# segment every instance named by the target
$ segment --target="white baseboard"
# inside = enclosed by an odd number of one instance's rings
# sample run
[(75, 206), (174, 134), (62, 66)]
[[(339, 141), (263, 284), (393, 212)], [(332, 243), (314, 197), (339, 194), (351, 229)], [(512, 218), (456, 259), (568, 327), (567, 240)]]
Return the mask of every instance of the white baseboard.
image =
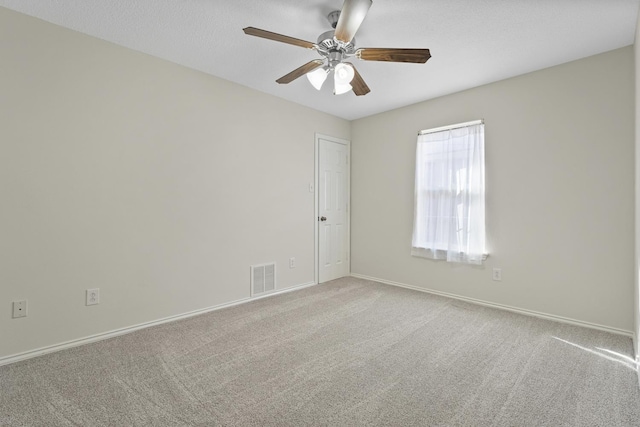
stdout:
[(107, 339), (137, 331), (143, 329), (162, 324), (184, 319), (214, 311), (278, 295), (316, 285), (318, 283), (312, 282), (308, 282), (259, 296), (246, 298), (177, 315), (135, 325), (114, 330), (81, 338), (28, 351), (0, 358), (0, 366), (6, 365), (51, 353)]
[(351, 276), (354, 277), (377, 282), (384, 284), (400, 287), (460, 300), (471, 303), (490, 307), (526, 315), (584, 327), (608, 332), (633, 338), (634, 334), (630, 331), (569, 318), (506, 305), (491, 302), (430, 289), (401, 283), (378, 278), (352, 273)]

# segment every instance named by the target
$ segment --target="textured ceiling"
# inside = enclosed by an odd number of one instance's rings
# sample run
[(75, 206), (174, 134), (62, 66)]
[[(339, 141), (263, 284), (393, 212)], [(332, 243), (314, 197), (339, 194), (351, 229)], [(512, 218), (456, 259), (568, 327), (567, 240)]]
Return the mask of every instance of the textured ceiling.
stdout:
[(276, 79), (319, 55), (310, 50), (245, 35), (241, 28), (252, 26), (314, 42), (319, 34), (330, 29), (326, 16), (330, 11), (341, 9), (342, 0), (0, 0), (0, 5), (66, 27), (180, 64), (322, 111), (351, 120), (614, 49), (633, 44), (640, 0), (375, 0), (356, 37), (358, 47), (431, 48), (432, 58), (425, 64), (403, 64), (357, 61), (355, 65), (371, 89), (368, 95), (357, 98), (352, 92), (339, 96), (333, 96), (328, 84), (318, 93), (304, 77), (288, 85), (277, 85)]

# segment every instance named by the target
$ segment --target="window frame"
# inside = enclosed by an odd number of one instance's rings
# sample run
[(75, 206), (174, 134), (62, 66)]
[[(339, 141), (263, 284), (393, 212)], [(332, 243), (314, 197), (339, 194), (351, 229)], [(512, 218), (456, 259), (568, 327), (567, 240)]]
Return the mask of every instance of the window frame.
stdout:
[[(416, 152), (414, 219), (412, 238), (412, 255), (421, 257), (474, 264), (480, 264), (488, 258), (486, 235), (486, 207), (484, 142), (485, 138), (484, 119), (423, 130), (418, 133)], [(464, 141), (468, 145), (457, 151), (469, 154), (455, 160), (451, 160), (456, 152), (455, 147), (443, 148), (448, 143), (461, 143), (449, 133), (442, 141), (443, 147), (442, 151), (431, 153), (435, 160), (427, 158), (431, 154), (422, 152), (428, 142), (419, 140), (422, 135), (448, 132), (467, 127), (481, 125), (480, 141), (477, 145)], [(469, 238), (460, 238), (459, 234), (463, 230), (472, 228), (471, 221), (480, 221), (472, 226), (476, 230), (480, 229), (480, 234), (475, 236), (476, 249), (481, 246), (482, 252), (471, 250), (455, 251), (462, 246), (469, 250)], [(425, 171), (430, 171), (427, 165), (431, 163), (445, 169), (436, 174), (443, 180), (439, 187), (427, 188), (438, 178), (425, 179)], [(429, 212), (432, 208), (433, 194), (442, 193), (446, 206), (451, 210), (447, 216), (441, 211)], [(460, 169), (451, 168), (455, 164), (465, 166), (465, 178), (460, 177)], [(431, 217), (436, 224), (434, 229), (424, 230)], [(480, 209), (479, 217), (469, 213), (473, 209)], [(470, 199), (483, 197), (479, 204)], [(464, 200), (464, 203), (455, 203), (456, 199)], [(471, 148), (477, 151), (469, 153)], [(446, 225), (439, 223), (442, 219)], [(436, 227), (444, 227), (439, 231)], [(464, 210), (461, 216), (460, 208)], [(422, 244), (415, 243), (420, 240)], [(474, 158), (479, 155), (479, 159)]]

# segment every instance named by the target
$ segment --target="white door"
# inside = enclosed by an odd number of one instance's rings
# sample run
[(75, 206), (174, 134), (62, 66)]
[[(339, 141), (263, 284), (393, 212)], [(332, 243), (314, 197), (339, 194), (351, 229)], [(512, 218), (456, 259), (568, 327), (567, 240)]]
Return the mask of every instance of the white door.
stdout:
[(349, 188), (349, 147), (347, 141), (339, 142), (319, 137), (318, 142), (318, 234), (319, 238), (318, 259), (318, 281), (321, 283), (349, 275), (349, 225), (348, 218)]

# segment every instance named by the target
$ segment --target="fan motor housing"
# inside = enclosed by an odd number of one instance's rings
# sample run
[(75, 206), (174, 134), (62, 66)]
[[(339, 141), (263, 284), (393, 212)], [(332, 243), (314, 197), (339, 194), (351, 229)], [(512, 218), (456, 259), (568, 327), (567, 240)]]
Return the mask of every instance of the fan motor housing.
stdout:
[(351, 40), (351, 42), (347, 44), (337, 42), (334, 37), (334, 30), (330, 30), (323, 33), (318, 37), (317, 41), (317, 45), (322, 48), (328, 51), (335, 51), (340, 50), (347, 54), (353, 54), (355, 51), (355, 45), (356, 43), (355, 38)]

